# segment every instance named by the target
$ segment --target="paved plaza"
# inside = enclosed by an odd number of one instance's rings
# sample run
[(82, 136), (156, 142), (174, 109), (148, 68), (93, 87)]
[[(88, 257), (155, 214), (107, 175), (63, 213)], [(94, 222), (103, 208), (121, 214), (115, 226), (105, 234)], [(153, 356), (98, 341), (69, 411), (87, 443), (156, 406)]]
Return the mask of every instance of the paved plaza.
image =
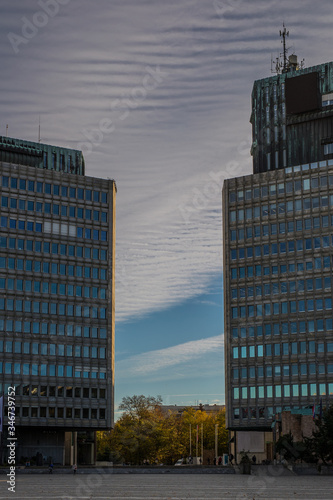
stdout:
[(303, 499), (319, 500), (333, 499), (333, 476), (282, 476), (278, 477), (258, 476), (195, 474), (140, 474), (79, 474), (75, 476), (70, 474), (34, 474), (32, 475), (16, 475), (16, 493), (8, 492), (5, 476), (0, 476), (0, 499), (61, 500), (105, 500), (109, 499), (148, 500), (163, 499), (167, 500), (204, 499), (228, 499), (239, 500), (247, 499), (251, 500), (264, 499), (270, 500)]

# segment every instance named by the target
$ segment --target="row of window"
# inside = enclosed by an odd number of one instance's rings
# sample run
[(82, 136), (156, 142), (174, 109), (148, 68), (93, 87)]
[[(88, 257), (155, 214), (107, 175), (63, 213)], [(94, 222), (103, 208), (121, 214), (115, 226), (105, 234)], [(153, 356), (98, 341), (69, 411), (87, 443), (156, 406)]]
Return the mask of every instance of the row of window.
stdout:
[(86, 201), (107, 204), (107, 193), (103, 191), (92, 190), (85, 188), (78, 188), (44, 182), (37, 181), (14, 177), (2, 176), (2, 187), (7, 188), (23, 190), (30, 192), (41, 193), (49, 195), (53, 194), (55, 196), (67, 197)]
[[(51, 160), (49, 163), (48, 152), (44, 150), (43, 155), (43, 168), (46, 169), (58, 170), (69, 173), (76, 173), (80, 170), (81, 164), (80, 160), (76, 154), (75, 162), (74, 164), (74, 159), (71, 154), (67, 154), (67, 163), (66, 160), (66, 156), (60, 153), (57, 161), (57, 152), (53, 151), (51, 155)], [(57, 168), (59, 160), (59, 169)]]
[[(92, 239), (95, 240), (99, 240), (103, 242), (107, 242), (107, 231), (87, 228), (81, 227), (77, 227), (77, 232), (76, 236), (79, 238), (82, 238), (90, 240)], [(51, 225), (54, 226), (54, 223)]]
[[(298, 193), (302, 191), (306, 191), (312, 189), (323, 188), (327, 188), (327, 186), (333, 186), (333, 175), (322, 175), (320, 176), (315, 176), (302, 178), (298, 178), (294, 180), (288, 180), (284, 182), (277, 182), (251, 188), (241, 189), (229, 192), (229, 203), (237, 203), (254, 199), (261, 199), (267, 197), (277, 196), (287, 194)], [(333, 160), (328, 160), (305, 165), (285, 168), (285, 173), (308, 171), (311, 169), (321, 168), (333, 165)]]
[(316, 209), (329, 207), (333, 207), (333, 195), (324, 195), (324, 196), (291, 200), (286, 202), (266, 204), (247, 208), (246, 209), (230, 210), (229, 215), (229, 219), (230, 223), (249, 221), (253, 219), (261, 218), (274, 215), (279, 215), (291, 214), (295, 212), (303, 212), (310, 209)]
[[(48, 262), (36, 260), (14, 258), (10, 257), (0, 257), (0, 269), (3, 269), (32, 272), (36, 273), (51, 274), (81, 278), (90, 278), (103, 280), (107, 280), (107, 269), (102, 269), (95, 267), (77, 265), (63, 264), (55, 262)], [(1, 244), (1, 237), (0, 242)]]
[(0, 374), (2, 373), (8, 375), (16, 375), (60, 377), (67, 377), (99, 379), (105, 379), (106, 375), (105, 371), (100, 371), (96, 368), (83, 368), (75, 367), (71, 365), (47, 364), (41, 363), (43, 364), (8, 362), (0, 362)]
[(232, 369), (232, 375), (234, 380), (252, 378), (262, 378), (265, 376), (266, 378), (275, 377), (295, 377), (311, 375), (312, 377), (318, 375), (333, 374), (333, 363), (326, 364), (322, 363), (301, 363), (299, 364), (296, 363), (292, 364), (277, 365), (253, 366), (246, 366), (239, 368), (237, 367)]
[(281, 281), (274, 283), (266, 283), (262, 285), (234, 288), (231, 289), (231, 297), (233, 300), (238, 299), (249, 298), (265, 296), (289, 294), (307, 292), (323, 290), (331, 290), (331, 277), (327, 276), (327, 277), (310, 278), (306, 279), (301, 279), (294, 281)]
[(333, 342), (324, 342), (308, 341), (310, 342), (303, 341), (298, 342), (285, 343), (279, 344), (280, 343), (272, 344), (246, 345), (239, 347), (232, 347), (232, 355), (233, 359), (238, 359), (240, 358), (245, 359), (258, 357), (277, 356), (295, 356), (305, 354), (316, 354), (333, 353)]
[(72, 245), (53, 243), (47, 241), (33, 240), (24, 238), (23, 239), (8, 237), (0, 237), (0, 248), (6, 248), (23, 251), (30, 251), (36, 253), (40, 253), (73, 257), (97, 260), (107, 261), (107, 253), (106, 249), (95, 248)]
[(0, 278), (0, 290), (12, 291), (11, 290), (56, 295), (70, 296), (99, 299), (106, 299), (107, 288), (105, 288), (65, 284), (52, 282), (24, 280), (20, 279), (6, 278)]
[(236, 400), (242, 399), (246, 400), (250, 399), (273, 398), (280, 398), (316, 396), (321, 395), (319, 396), (333, 395), (333, 383), (309, 383), (304, 383), (302, 384), (286, 384), (280, 385), (254, 386), (235, 388), (233, 390), (233, 399)]
[[(259, 407), (251, 406), (247, 407), (235, 408), (233, 410), (233, 418), (236, 420), (240, 419), (247, 420), (259, 418), (266, 418), (268, 421), (283, 411), (290, 411), (292, 407), (295, 410), (299, 410), (301, 407), (292, 405), (290, 406), (286, 406), (262, 407), (264, 406)], [(302, 407), (304, 412), (305, 407), (310, 412), (307, 414), (312, 414), (312, 404), (310, 408), (308, 405)], [(320, 414), (320, 409), (319, 405), (316, 405), (316, 414)]]
[(79, 398), (106, 399), (106, 388), (101, 388), (99, 389), (95, 387), (90, 388), (86, 387), (60, 386), (54, 386), (22, 385), (15, 385), (15, 392), (16, 396), (21, 396), (50, 397), (71, 397)]
[[(64, 236), (72, 236), (85, 239), (106, 242), (107, 240), (107, 231), (95, 229), (80, 227), (70, 226), (66, 224), (62, 224), (47, 222), (41, 223), (43, 222), (27, 221), (10, 219), (10, 228), (25, 231), (41, 233), (44, 232), (54, 234), (60, 234)], [(2, 246), (7, 247), (7, 237), (3, 237), (0, 239), (5, 241), (0, 245)]]
[(107, 329), (104, 327), (75, 325), (70, 323), (63, 324), (63, 323), (58, 324), (56, 323), (23, 321), (10, 319), (5, 319), (0, 316), (0, 332), (13, 333), (11, 332), (30, 334), (28, 333), (47, 335), (54, 335), (72, 337), (96, 338), (105, 339), (107, 338)]
[[(7, 196), (1, 196), (1, 208), (9, 208), (11, 211), (16, 209), (30, 212), (34, 212), (48, 214), (52, 214), (56, 216), (60, 216), (89, 220), (105, 223), (107, 222), (107, 212), (105, 211), (94, 210), (70, 205), (61, 205), (53, 203), (53, 204), (46, 202), (36, 202), (32, 200), (27, 200), (14, 198), (10, 198)], [(10, 224), (9, 227), (13, 227)]]
[[(298, 410), (301, 408), (298, 406), (293, 405), (289, 406), (283, 406), (257, 407), (253, 406), (237, 408), (233, 408), (233, 418), (237, 420), (242, 419), (246, 420), (251, 419), (262, 418), (271, 419), (283, 411), (290, 411), (292, 407), (294, 410)], [(304, 413), (304, 409), (308, 409), (309, 413), (307, 414), (312, 414), (312, 406), (307, 405), (301, 407)], [(316, 405), (316, 413), (319, 414), (320, 410), (319, 405)]]
[(276, 302), (260, 304), (256, 304), (245, 306), (241, 306), (231, 307), (231, 319), (244, 318), (260, 318), (264, 316), (290, 314), (311, 312), (315, 311), (332, 310), (332, 297), (327, 298), (323, 298), (303, 300), (293, 300), (281, 302)]
[[(268, 257), (272, 255), (285, 254), (288, 248), (288, 253), (294, 253), (296, 247), (296, 252), (305, 250), (325, 248), (329, 247), (329, 242), (331, 237), (327, 236), (322, 237), (305, 239), (306, 240), (294, 240), (277, 244), (257, 246), (239, 250), (238, 254), (240, 259)], [(278, 274), (278, 266), (276, 265), (271, 267), (258, 264), (254, 266), (252, 265), (246, 267), (232, 268), (230, 273), (232, 280), (272, 274)], [(331, 261), (329, 256), (323, 258), (317, 257), (311, 261), (305, 263), (305, 270), (309, 271), (313, 269), (319, 269), (323, 268), (329, 269), (331, 265)], [(237, 260), (237, 253), (235, 254), (236, 250), (231, 250), (231, 260)], [(286, 271), (287, 268), (285, 264), (280, 267), (281, 273)], [(332, 247), (333, 245), (333, 235), (332, 237)]]
[(320, 319), (304, 321), (289, 321), (274, 323), (259, 324), (254, 326), (252, 325), (241, 327), (233, 327), (231, 331), (233, 339), (242, 338), (251, 338), (255, 337), (259, 338), (274, 335), (302, 334), (329, 331), (333, 331), (333, 319), (331, 316), (325, 319)]
[(93, 358), (106, 359), (106, 348), (102, 347), (83, 345), (61, 344), (29, 342), (25, 342), (6, 340), (0, 340), (0, 353), (7, 353), (24, 354), (58, 356)]
[(244, 247), (236, 249), (232, 249), (230, 252), (230, 256), (231, 260), (250, 258), (258, 258), (289, 253), (308, 251), (315, 249), (328, 248), (333, 245), (333, 236), (316, 236), (318, 237), (293, 240), (283, 241), (279, 243), (275, 243), (260, 245), (253, 247)]
[[(238, 278), (253, 277), (254, 274), (256, 277), (265, 276), (276, 276), (279, 274), (281, 276), (287, 273), (300, 273), (305, 271), (307, 272), (322, 269), (330, 269), (331, 265), (330, 257), (316, 257), (313, 259), (308, 261), (304, 261), (290, 262), (286, 264), (267, 266), (256, 265), (255, 267), (251, 266), (236, 268), (231, 268), (231, 279), (234, 280)], [(325, 286), (326, 287), (330, 288), (330, 282), (327, 282)], [(258, 294), (262, 294), (259, 287)]]
[(0, 297), (0, 311), (9, 311), (22, 312), (26, 313), (51, 315), (83, 317), (83, 318), (106, 319), (106, 307), (86, 306), (54, 302), (43, 302), (27, 300), (3, 298)]
[(303, 231), (309, 231), (315, 229), (326, 228), (333, 225), (333, 216), (324, 215), (320, 217), (315, 217), (285, 222), (249, 226), (235, 230), (234, 229), (230, 230), (230, 238), (232, 242), (234, 241), (248, 239), (272, 236)]
[[(32, 418), (40, 418), (77, 419), (96, 419), (105, 420), (106, 416), (106, 409), (102, 408), (91, 408), (53, 407), (54, 406), (48, 407), (43, 406), (37, 407), (26, 407), (24, 406), (20, 408), (16, 408), (16, 416), (23, 418), (27, 417)], [(8, 415), (8, 410), (9, 409), (5, 408), (5, 415)]]
[(272, 419), (275, 414), (280, 412), (277, 411), (283, 409), (280, 407), (255, 407), (254, 406), (247, 408), (248, 407), (236, 408), (233, 409), (233, 418), (236, 420), (240, 419), (240, 417), (247, 420), (248, 418), (255, 419), (259, 418), (260, 419)]

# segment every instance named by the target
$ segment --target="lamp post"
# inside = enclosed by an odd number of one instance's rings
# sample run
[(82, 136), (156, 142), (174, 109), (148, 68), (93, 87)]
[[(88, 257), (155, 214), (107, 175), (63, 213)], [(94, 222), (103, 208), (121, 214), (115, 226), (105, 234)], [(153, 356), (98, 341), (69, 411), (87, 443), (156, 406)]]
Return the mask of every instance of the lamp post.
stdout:
[(190, 426), (189, 432), (190, 444), (190, 450), (189, 454), (191, 458), (192, 455), (192, 446), (191, 431), (191, 424), (189, 424)]
[(203, 423), (201, 423), (201, 465), (203, 465), (203, 448), (204, 450), (203, 445)]
[(217, 461), (218, 453), (218, 424), (215, 424), (215, 457)]

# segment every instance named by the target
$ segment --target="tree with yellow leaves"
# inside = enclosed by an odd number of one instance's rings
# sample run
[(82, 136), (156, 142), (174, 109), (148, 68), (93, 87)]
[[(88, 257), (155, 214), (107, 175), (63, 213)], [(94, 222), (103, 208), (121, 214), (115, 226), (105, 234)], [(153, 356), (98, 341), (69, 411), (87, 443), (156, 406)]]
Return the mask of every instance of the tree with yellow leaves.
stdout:
[[(196, 454), (197, 442), (200, 447), (198, 451), (199, 455), (202, 444), (205, 450), (215, 450), (215, 434), (216, 424), (218, 428), (218, 453), (228, 452), (228, 432), (225, 428), (225, 410), (207, 413), (202, 405), (199, 410), (189, 407), (178, 413), (170, 411), (163, 411), (161, 396), (153, 397), (140, 396), (124, 397), (119, 409), (123, 410), (123, 415), (116, 423), (112, 432), (97, 432), (98, 459), (134, 464), (155, 463), (173, 464), (180, 458)], [(203, 436), (203, 441), (201, 445), (201, 429)]]

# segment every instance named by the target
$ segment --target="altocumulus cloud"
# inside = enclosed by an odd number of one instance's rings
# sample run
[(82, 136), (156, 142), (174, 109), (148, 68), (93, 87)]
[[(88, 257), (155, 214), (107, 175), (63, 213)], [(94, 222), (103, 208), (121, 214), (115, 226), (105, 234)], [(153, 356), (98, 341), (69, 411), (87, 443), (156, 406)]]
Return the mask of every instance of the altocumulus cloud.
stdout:
[[(37, 141), (38, 114), (42, 124), (42, 141), (75, 148), (89, 137), (97, 137), (96, 128), (103, 118), (114, 120), (115, 131), (105, 134), (86, 159), (87, 175), (115, 178), (118, 186), (117, 207), (116, 309), (118, 321), (124, 321), (176, 304), (207, 291), (214, 276), (221, 271), (221, 191), (223, 175), (212, 185), (211, 172), (224, 172), (225, 177), (251, 173), (250, 142), (250, 95), (254, 79), (269, 76), (271, 54), (281, 49), (278, 35), (283, 19), (288, 20), (292, 43), (297, 43), (296, 50), (308, 66), (331, 59), (331, 39), (332, 1), (324, 0), (315, 3), (311, 0), (252, 0), (167, 0), (146, 1), (142, 0), (68, 0), (59, 1), (59, 12), (20, 46), (16, 55), (8, 38), (9, 31), (21, 35), (24, 16), (33, 23), (42, 1), (2, 0), (0, 26), (3, 92), (0, 96), (3, 134), (9, 122), (9, 135)], [(156, 70), (157, 66), (167, 75), (153, 90), (141, 91), (147, 75), (147, 67)], [(112, 112), (111, 102), (131, 100), (128, 108)], [(226, 167), (230, 161), (236, 161), (239, 167), (230, 171)]]
[[(144, 379), (146, 376), (153, 377), (156, 382), (160, 376), (162, 380), (172, 379), (180, 376), (186, 377), (187, 364), (192, 365), (195, 360), (197, 366), (201, 366), (201, 361), (205, 362), (205, 356), (215, 353), (221, 360), (223, 355), (223, 346), (224, 338), (223, 334), (209, 338), (193, 341), (162, 349), (151, 351), (130, 357), (116, 363), (116, 371), (118, 380), (123, 380), (129, 378), (133, 379), (133, 377)], [(211, 365), (209, 364), (207, 372), (211, 370)]]

